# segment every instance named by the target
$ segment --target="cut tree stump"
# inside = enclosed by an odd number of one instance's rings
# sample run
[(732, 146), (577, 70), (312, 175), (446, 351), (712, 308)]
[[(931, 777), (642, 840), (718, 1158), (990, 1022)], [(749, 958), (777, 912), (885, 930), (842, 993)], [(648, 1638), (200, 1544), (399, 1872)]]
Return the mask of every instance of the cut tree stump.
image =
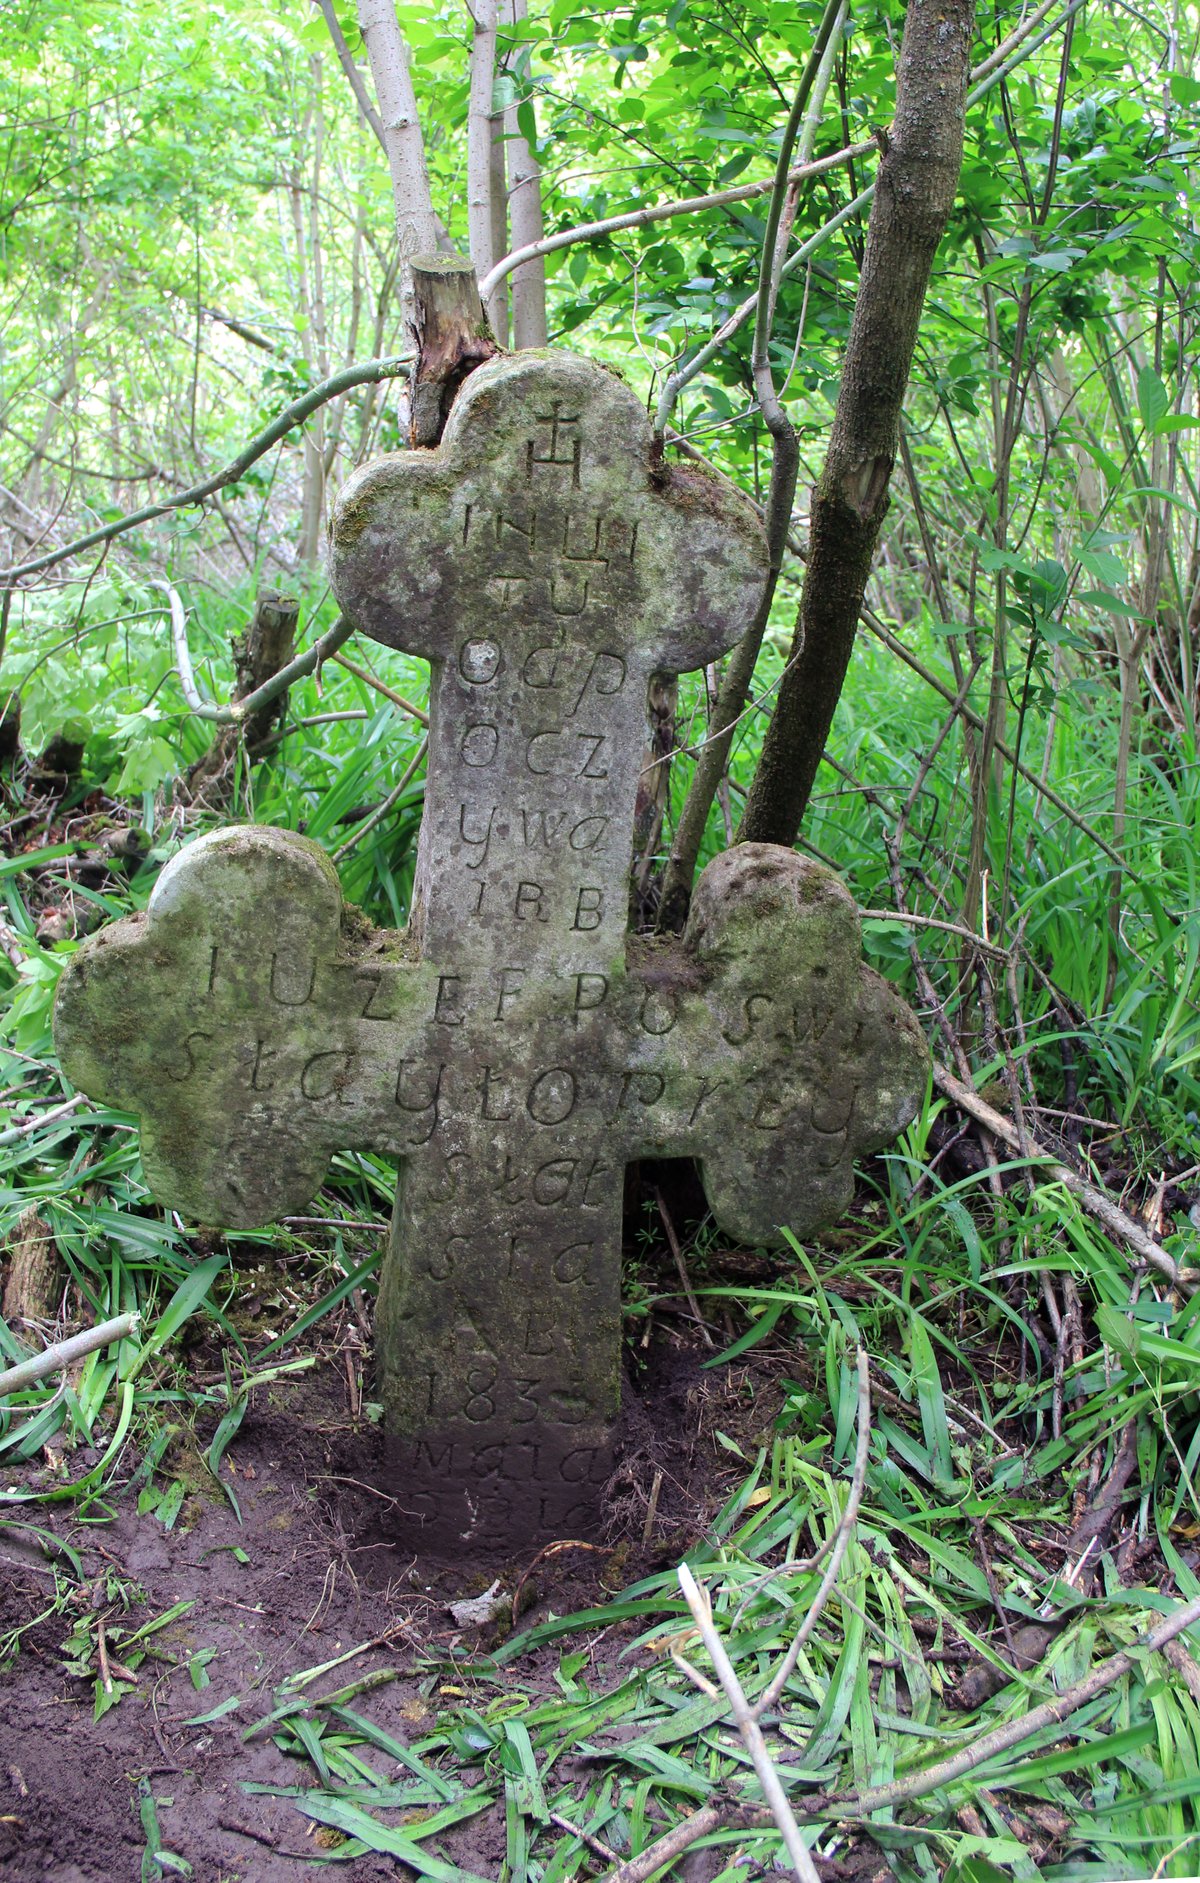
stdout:
[[(244, 633), (236, 637), (232, 645), (236, 674), (234, 701), (243, 699), (281, 670), (292, 659), (300, 602), (295, 596), (266, 589), (259, 594), (252, 619)], [(236, 752), (243, 743), (250, 762), (285, 715), (288, 696), (286, 690), (249, 717), (242, 725), (220, 727), (209, 750), (191, 767), (187, 775), (188, 790), (193, 799), (207, 790), (211, 802), (212, 788), (229, 775)]]
[(58, 1252), (51, 1229), (35, 1206), (29, 1206), (18, 1218), (8, 1236), (5, 1251), (7, 1270), (4, 1280), (2, 1311), (6, 1322), (44, 1322), (54, 1317), (58, 1284)]
[(411, 266), (413, 304), (412, 325), (418, 351), (412, 379), (410, 443), (414, 447), (433, 447), (439, 443), (455, 397), (465, 377), (500, 351), (484, 312), (474, 269), (470, 262), (455, 254), (414, 257)]

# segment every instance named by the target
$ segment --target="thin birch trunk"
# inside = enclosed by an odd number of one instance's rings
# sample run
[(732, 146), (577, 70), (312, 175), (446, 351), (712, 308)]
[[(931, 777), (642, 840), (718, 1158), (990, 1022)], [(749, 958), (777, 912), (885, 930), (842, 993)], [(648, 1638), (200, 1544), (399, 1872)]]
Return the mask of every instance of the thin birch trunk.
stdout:
[[(505, 117), (504, 112), (493, 112), (490, 121), (490, 164), (489, 197), (491, 213), (491, 251), (496, 260), (504, 257), (508, 251), (508, 201), (506, 163)], [(488, 301), (489, 318), (497, 343), (506, 349), (509, 343), (509, 279), (505, 275), (497, 283)]]
[(358, 0), (358, 21), (365, 42), (378, 102), (392, 185), (397, 236), (405, 275), (412, 255), (436, 251), (439, 245), (440, 224), (434, 213), (424, 147), (410, 67), (410, 53), (398, 23), (392, 0)]
[[(486, 278), (497, 258), (493, 251), (494, 232), (492, 198), (493, 164), (492, 98), (495, 74), (497, 31), (497, 0), (472, 0), (473, 37), (470, 56), (467, 140), (467, 198), (469, 253), (478, 279)], [(495, 293), (485, 308), (492, 325)]]
[[(518, 105), (514, 102), (505, 110), (504, 129), (509, 171), (508, 209), (512, 250), (517, 250), (544, 239), (540, 165), (518, 122)], [(540, 256), (518, 266), (511, 275), (512, 344), (518, 349), (547, 345), (545, 262)], [(526, 0), (502, 0), (507, 23), (517, 27), (526, 19)], [(503, 60), (506, 71), (512, 72), (517, 64), (517, 48), (511, 45)]]

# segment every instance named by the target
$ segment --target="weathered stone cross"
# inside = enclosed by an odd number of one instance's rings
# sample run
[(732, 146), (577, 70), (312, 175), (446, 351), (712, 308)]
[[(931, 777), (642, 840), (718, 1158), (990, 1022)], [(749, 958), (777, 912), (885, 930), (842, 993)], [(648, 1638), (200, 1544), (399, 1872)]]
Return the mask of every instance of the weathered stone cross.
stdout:
[(156, 1196), (193, 1220), (246, 1228), (304, 1208), (339, 1148), (369, 1148), (399, 1159), (399, 1185), (376, 1317), (381, 1388), (401, 1504), (419, 1520), (418, 1546), (441, 1550), (578, 1533), (594, 1522), (618, 1409), (622, 1168), (637, 1156), (697, 1156), (716, 1221), (731, 1235), (769, 1241), (784, 1224), (801, 1234), (845, 1207), (855, 1153), (887, 1143), (912, 1116), (924, 1077), (925, 1050), (908, 1010), (861, 963), (856, 909), (834, 876), (787, 851), (747, 845), (709, 864), (682, 942), (640, 942), (626, 935), (630, 846), (650, 675), (708, 663), (743, 634), (762, 589), (765, 547), (752, 510), (706, 473), (656, 465), (641, 405), (617, 377), (571, 355), (519, 354), (477, 370), (459, 396), (441, 446), (368, 465), (344, 490), (333, 521), (333, 581), (344, 610), (368, 636), (431, 660), (431, 745), (412, 921), (404, 935), (375, 932), (343, 901), (333, 868), (313, 842), (267, 827), (220, 831), (189, 846), (163, 871), (147, 909), (90, 939), (65, 972), (55, 1022), (63, 1065), (82, 1090), (140, 1113), (145, 1171)]

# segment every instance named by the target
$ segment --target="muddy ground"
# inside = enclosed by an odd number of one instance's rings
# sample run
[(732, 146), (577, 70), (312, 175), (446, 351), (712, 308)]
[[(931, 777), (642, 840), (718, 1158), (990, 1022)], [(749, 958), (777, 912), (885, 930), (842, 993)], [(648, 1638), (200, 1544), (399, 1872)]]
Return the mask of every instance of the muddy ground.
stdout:
[[(248, 1784), (314, 1784), (313, 1769), (279, 1750), (269, 1731), (245, 1738), (284, 1680), (368, 1642), (377, 1644), (315, 1681), (308, 1692), (322, 1695), (386, 1668), (397, 1675), (353, 1703), (405, 1745), (433, 1728), (441, 1684), (463, 1691), (464, 1674), (451, 1658), (496, 1645), (510, 1624), (463, 1629), (447, 1605), (485, 1590), (497, 1576), (520, 1598), (519, 1626), (593, 1604), (682, 1554), (745, 1471), (714, 1433), (741, 1435), (749, 1446), (769, 1425), (779, 1402), (778, 1389), (739, 1365), (703, 1371), (704, 1352), (684, 1334), (661, 1331), (636, 1356), (608, 1498), (605, 1547), (533, 1558), (419, 1566), (398, 1547), (387, 1498), (370, 1488), (378, 1457), (378, 1432), (353, 1412), (353, 1379), (336, 1359), (254, 1404), (224, 1461), (242, 1517), (200, 1473), (169, 1530), (152, 1512), (138, 1516), (133, 1490), (83, 1522), (60, 1506), (27, 1506), (0, 1528), (0, 1634), (33, 1621), (55, 1596), (54, 1563), (15, 1520), (41, 1524), (76, 1550), (85, 1575), (67, 1607), (30, 1627), (4, 1683), (0, 1741), (0, 1874), (10, 1883), (113, 1883), (143, 1876), (145, 1799), (151, 1795), (163, 1847), (188, 1862), (198, 1883), (291, 1883), (323, 1854), (322, 1833), (286, 1800), (245, 1790)], [(67, 1672), (65, 1644), (81, 1622), (93, 1643), (99, 1617), (119, 1634), (183, 1601), (190, 1611), (146, 1640), (153, 1650), (118, 1703), (94, 1722), (95, 1656), (87, 1678)], [(488, 1878), (499, 1874), (506, 1854), (503, 1809), (471, 1819), (434, 1841), (451, 1862)], [(598, 1678), (627, 1645), (633, 1624), (619, 1624), (569, 1644), (588, 1648)], [(366, 1855), (337, 1864), (337, 1874), (358, 1883), (405, 1873), (396, 1858)], [(525, 1692), (547, 1682), (562, 1650), (557, 1646), (521, 1659), (516, 1674)], [(208, 1683), (198, 1690), (187, 1667), (199, 1657)]]

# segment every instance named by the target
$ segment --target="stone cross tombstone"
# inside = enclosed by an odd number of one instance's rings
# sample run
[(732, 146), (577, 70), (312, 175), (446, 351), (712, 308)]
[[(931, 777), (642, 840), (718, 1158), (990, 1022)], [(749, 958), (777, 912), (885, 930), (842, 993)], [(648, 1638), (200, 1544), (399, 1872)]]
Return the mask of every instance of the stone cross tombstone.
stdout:
[(767, 559), (752, 508), (706, 472), (656, 463), (642, 406), (616, 376), (571, 355), (540, 352), (493, 360), (465, 382), (440, 445), (368, 464), (344, 489), (332, 519), (332, 576), (343, 610), (366, 635), (431, 661), (431, 746), (411, 924), (404, 934), (377, 932), (343, 900), (333, 867), (314, 842), (271, 828), (218, 831), (191, 844), (164, 869), (146, 909), (89, 939), (65, 970), (55, 1019), (63, 1067), (85, 1093), (139, 1113), (146, 1178), (158, 1198), (191, 1220), (238, 1229), (303, 1210), (339, 1149), (371, 1149), (399, 1160), (398, 1190), (377, 1308), (377, 1352), (392, 1477), (416, 1547), (437, 1553), (579, 1535), (595, 1526), (620, 1400), (620, 1261), (623, 1166), (635, 1157), (697, 1157), (715, 1220), (728, 1235), (760, 1242), (834, 1218), (851, 1197), (853, 1157), (889, 1142), (914, 1114), (926, 1074), (925, 1046), (909, 1011), (862, 962), (856, 909), (836, 876), (788, 851), (753, 844), (723, 854), (703, 872), (682, 940), (641, 940), (626, 933), (631, 836), (651, 674), (699, 668), (742, 636), (760, 598)]

